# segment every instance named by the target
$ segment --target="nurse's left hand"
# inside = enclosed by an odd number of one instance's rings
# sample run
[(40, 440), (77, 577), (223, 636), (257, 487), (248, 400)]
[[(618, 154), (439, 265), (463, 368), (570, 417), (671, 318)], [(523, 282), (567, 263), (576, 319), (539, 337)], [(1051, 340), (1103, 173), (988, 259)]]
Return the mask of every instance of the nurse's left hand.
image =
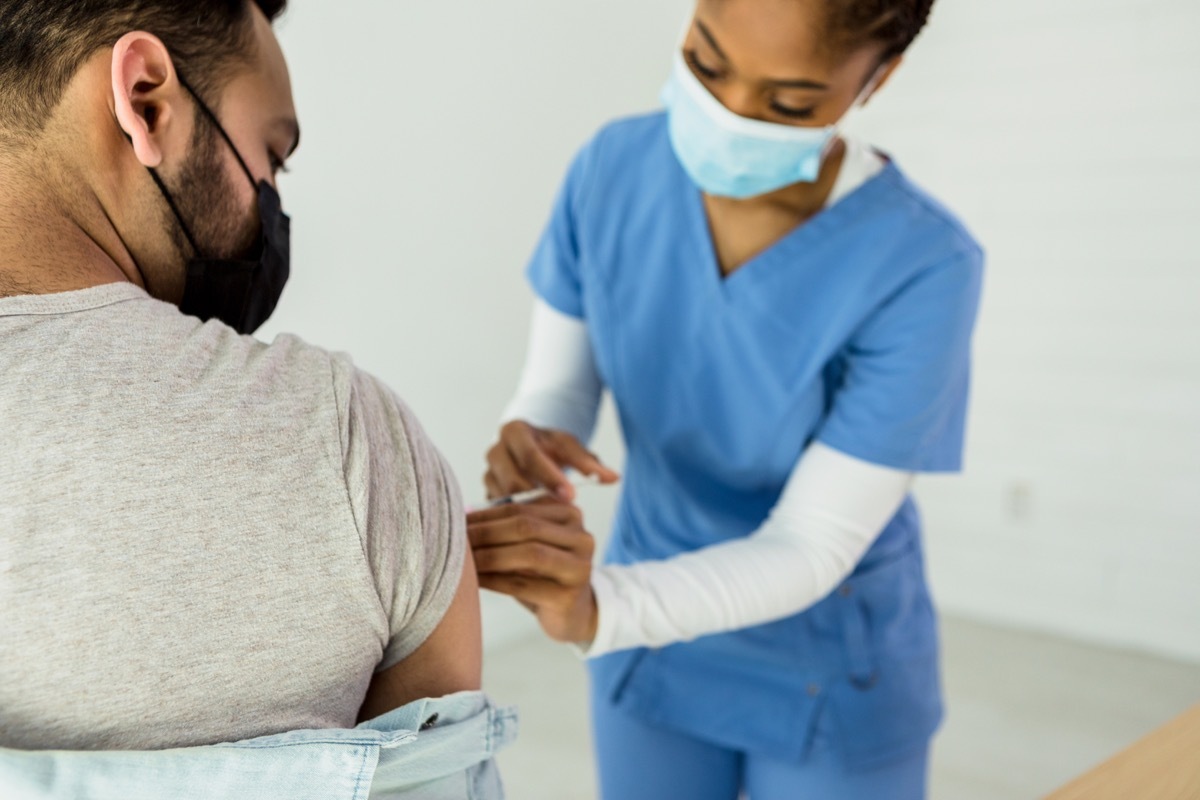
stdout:
[(468, 531), (481, 587), (514, 597), (535, 614), (543, 630), (554, 640), (586, 645), (595, 638), (598, 612), (590, 581), (595, 543), (593, 536), (583, 528), (582, 515), (578, 508), (559, 502), (552, 501), (527, 504), (514, 504), (473, 512), (468, 517)]

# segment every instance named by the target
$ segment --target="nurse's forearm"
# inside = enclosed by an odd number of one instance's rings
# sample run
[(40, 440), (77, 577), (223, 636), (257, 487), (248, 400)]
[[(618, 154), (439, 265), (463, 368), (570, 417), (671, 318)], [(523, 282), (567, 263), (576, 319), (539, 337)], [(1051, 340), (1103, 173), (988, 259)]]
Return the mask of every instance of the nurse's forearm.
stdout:
[(538, 427), (567, 431), (586, 446), (593, 433), (604, 386), (597, 370), (586, 325), (583, 321), (561, 314), (539, 298), (535, 304), (525, 365), (516, 394), (504, 412), (503, 421), (523, 420)]
[(750, 537), (724, 543), (662, 561), (598, 568), (591, 580), (599, 609), (598, 635), (584, 654), (589, 657), (638, 646), (658, 647), (711, 634), (753, 626), (801, 612), (826, 596), (848, 576), (900, 507), (912, 486), (912, 474), (870, 464), (816, 443), (805, 453), (767, 522)]

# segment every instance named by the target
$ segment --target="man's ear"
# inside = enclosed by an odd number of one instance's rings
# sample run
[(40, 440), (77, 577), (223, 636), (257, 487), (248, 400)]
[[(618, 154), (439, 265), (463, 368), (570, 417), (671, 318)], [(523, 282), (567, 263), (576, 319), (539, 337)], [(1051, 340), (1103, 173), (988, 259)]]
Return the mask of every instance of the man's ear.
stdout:
[(903, 61), (903, 55), (897, 55), (886, 62), (879, 67), (868, 86), (868, 90), (861, 102), (861, 106), (865, 106), (889, 80)]
[(183, 104), (187, 102), (168, 50), (161, 40), (149, 33), (139, 31), (124, 34), (113, 47), (111, 80), (117, 121), (132, 143), (136, 156), (145, 167), (154, 168), (162, 164), (165, 151), (185, 149), (191, 126), (183, 122), (189, 118), (179, 112)]

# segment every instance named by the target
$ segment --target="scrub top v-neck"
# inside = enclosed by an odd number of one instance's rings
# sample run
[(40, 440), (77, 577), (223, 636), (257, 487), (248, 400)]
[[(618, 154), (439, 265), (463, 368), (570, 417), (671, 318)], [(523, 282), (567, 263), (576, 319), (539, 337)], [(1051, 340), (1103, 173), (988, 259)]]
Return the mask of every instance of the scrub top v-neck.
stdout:
[[(839, 176), (829, 204), (801, 224), (797, 225), (770, 244), (728, 272), (722, 269), (711, 229), (711, 224), (701, 191), (694, 187), (683, 192), (685, 209), (698, 244), (703, 254), (700, 266), (707, 268), (708, 273), (714, 278), (712, 285), (718, 288), (728, 300), (732, 293), (736, 294), (738, 283), (753, 282), (754, 278), (738, 278), (739, 274), (778, 268), (787, 269), (789, 247), (795, 246), (792, 240), (801, 239), (799, 246), (803, 247), (803, 240), (815, 226), (819, 229), (818, 220), (826, 214), (842, 212), (842, 202), (845, 198), (838, 196), (842, 181)], [(781, 265), (776, 267), (764, 266), (764, 263)]]
[[(574, 160), (527, 273), (535, 290), (550, 306), (586, 322), (601, 376), (615, 399), (628, 452), (621, 499), (607, 558), (613, 564), (660, 559), (751, 534), (766, 518), (802, 452), (815, 440), (862, 460), (906, 471), (953, 471), (960, 468), (969, 377), (969, 353), (982, 276), (982, 251), (958, 220), (910, 182), (890, 160), (880, 172), (724, 277), (719, 268), (701, 196), (671, 150), (665, 115), (655, 114), (616, 122), (602, 130)], [(834, 715), (847, 761), (862, 764), (923, 746), (941, 717), (935, 620), (924, 581), (917, 510), (909, 499), (841, 589), (802, 614), (770, 624), (655, 650), (625, 651), (591, 661), (592, 677), (613, 702), (646, 720), (749, 751), (800, 759), (822, 708)]]

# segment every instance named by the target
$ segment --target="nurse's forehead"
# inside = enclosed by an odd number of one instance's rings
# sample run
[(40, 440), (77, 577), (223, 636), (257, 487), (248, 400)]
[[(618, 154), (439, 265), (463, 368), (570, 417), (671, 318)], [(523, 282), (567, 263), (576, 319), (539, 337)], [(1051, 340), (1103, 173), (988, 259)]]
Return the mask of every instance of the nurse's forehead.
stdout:
[(820, 3), (803, 0), (705, 0), (696, 7), (694, 34), (715, 47), (740, 70), (752, 70), (764, 77), (788, 79), (826, 75), (838, 66), (838, 53), (828, 46), (828, 40), (823, 33), (827, 23)]

